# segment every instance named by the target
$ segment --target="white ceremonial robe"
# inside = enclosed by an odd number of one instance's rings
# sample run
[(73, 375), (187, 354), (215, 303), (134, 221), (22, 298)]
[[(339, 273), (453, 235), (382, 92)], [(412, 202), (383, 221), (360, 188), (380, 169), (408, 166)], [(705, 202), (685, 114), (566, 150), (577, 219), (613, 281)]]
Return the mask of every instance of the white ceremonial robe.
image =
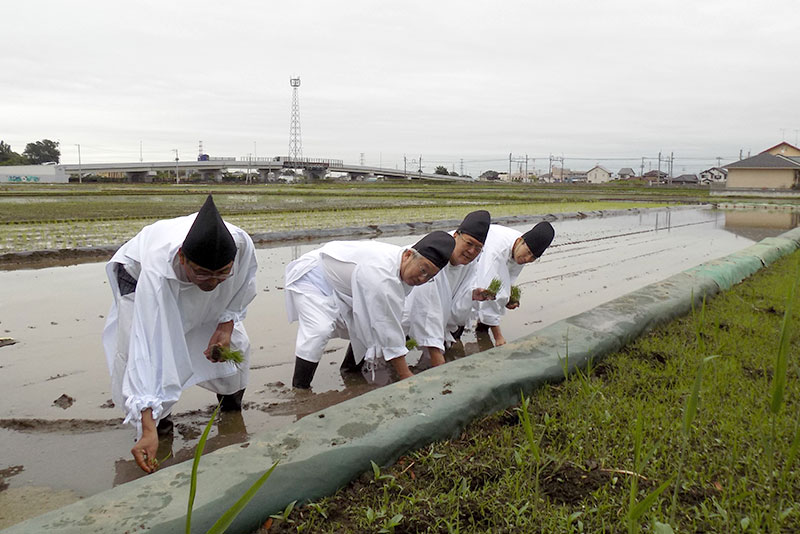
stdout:
[(488, 288), (493, 278), (497, 278), (503, 283), (494, 300), (483, 301), (477, 303), (477, 318), (481, 323), (491, 326), (499, 326), (501, 318), (504, 314), (510, 297), (510, 289), (515, 283), (524, 266), (516, 263), (512, 257), (512, 250), (516, 239), (522, 236), (519, 231), (499, 225), (491, 224), (487, 235), (486, 242), (478, 261), (476, 279), (477, 287)]
[[(288, 322), (300, 321), (295, 355), (311, 362), (319, 362), (326, 343), (333, 336), (350, 339), (355, 361), (373, 362), (378, 358), (389, 360), (406, 355), (405, 336), (402, 326), (402, 315), (405, 298), (412, 288), (400, 279), (400, 265), (404, 248), (375, 241), (334, 241), (306, 254), (286, 266), (285, 292)], [(329, 280), (324, 267), (324, 256), (354, 265), (348, 287), (337, 289), (336, 284)]]
[(452, 265), (448, 263), (432, 280), (427, 283), (414, 287), (406, 301), (403, 318), (404, 329), (409, 336), (415, 340), (420, 347), (436, 347), (443, 351), (454, 341), (450, 333), (469, 321), (472, 310), (472, 291), (476, 288), (475, 281), (477, 258), (467, 265)]
[[(124, 422), (133, 424), (137, 430), (137, 440), (141, 433), (141, 412), (149, 407), (156, 422), (169, 413), (185, 388), (198, 384), (220, 394), (232, 394), (246, 386), (249, 367), (249, 340), (243, 325), (247, 307), (256, 295), (255, 275), (257, 268), (254, 246), (248, 234), (237, 227), (226, 223), (237, 247), (231, 276), (222, 282), (212, 291), (206, 292), (176, 274), (176, 267), (180, 269), (177, 254), (197, 214), (160, 221), (146, 227), (119, 249), (108, 263), (106, 269), (114, 299), (103, 331), (103, 343), (112, 380), (112, 399), (126, 414)], [(244, 352), (244, 362), (238, 365), (231, 362), (212, 363), (205, 357), (204, 352), (218, 324), (233, 320), (234, 324), (230, 348)], [(120, 297), (116, 270), (120, 264), (137, 280), (136, 292)]]

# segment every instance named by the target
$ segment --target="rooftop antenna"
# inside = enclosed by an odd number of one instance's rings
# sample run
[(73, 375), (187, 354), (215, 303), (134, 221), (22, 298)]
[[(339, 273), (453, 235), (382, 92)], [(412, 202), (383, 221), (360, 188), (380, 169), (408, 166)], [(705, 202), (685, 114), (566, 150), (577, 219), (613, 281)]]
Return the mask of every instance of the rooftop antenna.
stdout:
[(289, 154), (289, 160), (299, 160), (303, 158), (302, 151), (301, 132), (299, 110), (299, 94), (298, 89), (300, 85), (300, 77), (295, 78), (290, 78), (290, 84), (293, 89), (292, 94), (291, 120), (290, 127)]

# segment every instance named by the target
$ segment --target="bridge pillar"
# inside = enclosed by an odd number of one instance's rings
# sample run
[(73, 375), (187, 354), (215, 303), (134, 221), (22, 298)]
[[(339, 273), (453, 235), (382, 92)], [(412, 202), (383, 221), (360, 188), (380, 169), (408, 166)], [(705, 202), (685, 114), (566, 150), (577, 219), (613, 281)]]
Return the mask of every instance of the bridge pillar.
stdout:
[(204, 181), (209, 181), (222, 182), (222, 171), (219, 169), (200, 169), (201, 179)]
[(259, 176), (259, 180), (258, 178), (259, 183), (265, 183), (269, 181), (270, 181), (270, 170), (268, 169), (258, 168), (260, 169), (257, 169)]
[(148, 170), (143, 171), (126, 171), (126, 182), (137, 183), (152, 183), (155, 173)]
[(303, 174), (305, 178), (314, 181), (324, 180), (327, 174), (327, 169), (323, 168), (307, 168), (303, 170)]

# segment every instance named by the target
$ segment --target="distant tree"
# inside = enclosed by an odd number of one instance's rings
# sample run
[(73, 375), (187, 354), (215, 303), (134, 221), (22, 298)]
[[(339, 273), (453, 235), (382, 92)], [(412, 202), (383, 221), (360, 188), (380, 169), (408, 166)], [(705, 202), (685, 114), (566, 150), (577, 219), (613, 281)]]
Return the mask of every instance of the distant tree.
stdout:
[(498, 180), (499, 178), (499, 174), (497, 171), (489, 170), (488, 170), (484, 172), (479, 176), (480, 181), (481, 180)]
[(32, 143), (28, 143), (23, 154), (31, 164), (41, 164), (49, 162), (59, 163), (61, 154), (58, 148), (59, 143), (46, 139), (43, 140)]
[(448, 170), (445, 166), (437, 166), (434, 172), (434, 174), (444, 175), (448, 175), (450, 174)]
[(452, 171), (448, 174), (451, 176), (459, 176), (458, 172)]
[(3, 141), (0, 141), (0, 165), (22, 165), (27, 163), (27, 159), (12, 150), (11, 146), (7, 144)]

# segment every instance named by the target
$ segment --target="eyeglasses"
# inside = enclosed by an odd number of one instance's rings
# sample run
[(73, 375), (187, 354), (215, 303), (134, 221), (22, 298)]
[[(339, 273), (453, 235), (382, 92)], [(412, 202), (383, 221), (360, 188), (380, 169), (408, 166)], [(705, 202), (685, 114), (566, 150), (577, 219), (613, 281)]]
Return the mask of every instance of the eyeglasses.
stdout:
[(227, 272), (217, 273), (211, 272), (206, 270), (198, 272), (199, 266), (195, 266), (192, 262), (188, 261), (186, 264), (191, 270), (193, 275), (196, 280), (202, 282), (214, 280), (223, 281), (233, 275), (233, 264)]
[(469, 249), (471, 249), (478, 253), (482, 252), (483, 245), (479, 242), (473, 238), (460, 233), (457, 235), (465, 242)]

